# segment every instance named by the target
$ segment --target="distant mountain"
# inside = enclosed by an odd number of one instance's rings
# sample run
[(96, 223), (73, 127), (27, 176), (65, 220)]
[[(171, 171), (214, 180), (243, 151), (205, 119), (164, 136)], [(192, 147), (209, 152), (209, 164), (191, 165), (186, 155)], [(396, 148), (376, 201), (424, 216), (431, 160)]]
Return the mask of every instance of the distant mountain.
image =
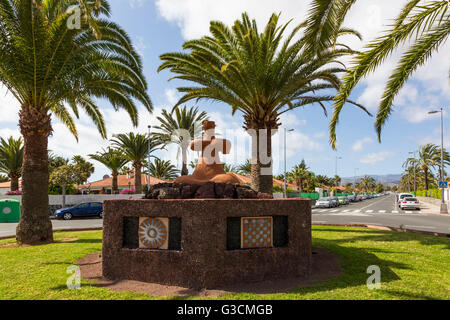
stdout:
[[(386, 175), (369, 175), (367, 176), (373, 177), (376, 181), (377, 183), (388, 184), (397, 184), (400, 182), (402, 174), (388, 174)], [(341, 184), (344, 185), (347, 183), (354, 183), (355, 179), (355, 177), (345, 177), (341, 178)], [(364, 176), (356, 176), (356, 181), (357, 181)]]

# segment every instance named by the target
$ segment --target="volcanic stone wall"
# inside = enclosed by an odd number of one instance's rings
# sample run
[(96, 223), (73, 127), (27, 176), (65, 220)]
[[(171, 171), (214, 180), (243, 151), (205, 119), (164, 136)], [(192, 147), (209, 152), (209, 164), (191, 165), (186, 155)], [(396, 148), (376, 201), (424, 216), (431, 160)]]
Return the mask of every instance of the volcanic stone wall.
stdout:
[[(311, 209), (309, 201), (297, 199), (198, 199), (174, 200), (113, 200), (104, 202), (103, 231), (103, 274), (106, 278), (114, 280), (126, 279), (197, 288), (211, 288), (238, 282), (249, 282), (308, 275), (311, 267)], [(243, 249), (239, 246), (242, 237), (240, 221), (245, 217), (271, 217), (273, 224), (273, 246), (269, 248)], [(139, 217), (168, 218), (170, 224), (168, 249), (164, 250), (139, 248), (137, 237)]]

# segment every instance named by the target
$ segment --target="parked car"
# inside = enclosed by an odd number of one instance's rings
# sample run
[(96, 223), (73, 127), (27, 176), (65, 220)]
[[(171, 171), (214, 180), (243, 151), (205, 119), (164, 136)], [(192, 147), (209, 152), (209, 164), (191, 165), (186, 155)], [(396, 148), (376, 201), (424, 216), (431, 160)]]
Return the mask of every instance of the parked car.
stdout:
[(324, 197), (326, 198), (321, 198), (317, 200), (315, 206), (317, 207), (321, 207), (330, 208), (334, 207), (334, 205), (332, 201), (329, 197)]
[(103, 204), (100, 202), (88, 202), (84, 203), (81, 203), (75, 206), (68, 208), (63, 208), (55, 211), (55, 217), (58, 219), (71, 220), (72, 218), (85, 217), (99, 217), (101, 220), (103, 213)]
[(407, 209), (411, 209), (420, 210), (420, 204), (417, 198), (407, 197), (405, 197), (400, 203), (400, 207), (402, 210)]
[(332, 197), (330, 197), (330, 198), (332, 202), (334, 207), (339, 207), (340, 205), (338, 197), (334, 196)]
[(414, 195), (413, 195), (409, 193), (400, 193), (398, 196), (397, 200), (398, 202), (398, 207), (401, 207), (401, 202), (402, 202), (404, 198), (414, 198)]
[(361, 194), (361, 199), (363, 200), (367, 200), (367, 195), (363, 194), (362, 196)]
[(350, 202), (354, 202), (359, 201), (357, 200), (355, 195), (348, 195), (347, 197)]
[(362, 195), (356, 195), (357, 202), (358, 201), (363, 201), (363, 199)]
[(341, 205), (348, 205), (350, 201), (349, 201), (348, 197), (344, 196), (340, 196), (339, 198), (338, 196), (338, 200)]

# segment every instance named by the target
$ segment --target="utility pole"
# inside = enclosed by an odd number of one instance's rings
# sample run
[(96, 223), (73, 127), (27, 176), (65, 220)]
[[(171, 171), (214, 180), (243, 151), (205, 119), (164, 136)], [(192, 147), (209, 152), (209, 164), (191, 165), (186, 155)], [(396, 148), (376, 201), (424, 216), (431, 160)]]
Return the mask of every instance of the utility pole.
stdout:
[(149, 125), (148, 128), (148, 160), (147, 160), (148, 162), (147, 167), (148, 165), (147, 171), (148, 169), (148, 182), (147, 180), (148, 191), (150, 191), (151, 184), (150, 183), (150, 176), (151, 178), (150, 171), (150, 161), (151, 143), (151, 125)]
[(286, 150), (287, 148), (287, 132), (291, 132), (295, 130), (293, 129), (289, 129), (288, 131), (285, 127), (284, 130), (284, 180), (283, 197), (286, 198), (287, 198), (287, 158)]
[[(443, 108), (440, 108), (440, 110), (434, 110), (427, 113), (432, 114), (440, 113), (441, 115), (441, 174), (440, 172), (441, 177), (441, 181), (444, 181), (444, 163), (443, 159), (444, 149), (444, 135), (443, 130), (444, 132), (443, 125)], [(440, 213), (443, 214), (448, 214), (448, 209), (444, 199), (444, 188), (441, 188), (441, 204)]]
[[(414, 163), (414, 193), (415, 197), (417, 193), (416, 178), (416, 163)], [(417, 151), (413, 151), (415, 152), (409, 152), (409, 154), (413, 154), (414, 159), (416, 159), (416, 155)]]

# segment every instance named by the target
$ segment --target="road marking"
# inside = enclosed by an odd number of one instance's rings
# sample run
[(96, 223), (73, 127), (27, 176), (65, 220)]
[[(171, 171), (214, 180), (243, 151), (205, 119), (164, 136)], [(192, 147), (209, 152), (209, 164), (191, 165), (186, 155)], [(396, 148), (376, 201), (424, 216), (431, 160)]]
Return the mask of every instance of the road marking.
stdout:
[(332, 213), (340, 211), (338, 210), (333, 210), (329, 212), (331, 212)]
[(393, 214), (398, 214), (400, 212), (396, 211), (392, 211)]
[(362, 211), (360, 210), (357, 210), (353, 211), (353, 213), (360, 213)]
[(382, 213), (386, 213), (386, 210), (380, 210), (377, 212)]
[(360, 209), (363, 210), (376, 204), (387, 199), (383, 198), (379, 200), (370, 204), (369, 205), (362, 208)]
[(345, 210), (341, 212), (343, 212), (344, 213), (352, 211), (350, 210)]
[(412, 214), (414, 212), (410, 211), (405, 211), (406, 214)]
[(366, 210), (366, 213), (373, 213), (373, 210)]

